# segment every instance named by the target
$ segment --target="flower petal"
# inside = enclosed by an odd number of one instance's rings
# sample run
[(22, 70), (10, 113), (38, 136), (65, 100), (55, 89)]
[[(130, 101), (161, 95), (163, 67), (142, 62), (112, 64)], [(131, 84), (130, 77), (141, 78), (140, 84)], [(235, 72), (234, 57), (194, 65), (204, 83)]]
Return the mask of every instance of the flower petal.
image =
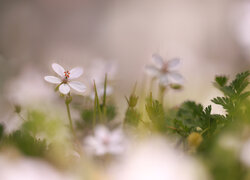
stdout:
[(170, 72), (169, 74), (168, 72), (169, 80), (172, 82), (170, 83), (174, 82), (172, 83), (178, 83), (182, 84), (184, 80), (182, 75), (176, 72)]
[(161, 75), (159, 79), (159, 83), (164, 86), (168, 86), (170, 83), (168, 74), (170, 73), (163, 75)]
[(164, 65), (164, 60), (163, 59), (159, 54), (155, 53), (152, 55), (152, 58), (158, 68), (162, 68)]
[(53, 63), (52, 66), (53, 69), (59, 76), (64, 77), (64, 72), (65, 72), (64, 68), (60, 65), (56, 63)]
[(180, 63), (180, 59), (178, 58), (174, 58), (172, 59), (167, 62), (167, 64), (169, 69), (173, 69), (174, 68)]
[(72, 81), (68, 82), (69, 86), (79, 92), (85, 92), (86, 88), (86, 87), (83, 83), (75, 81), (71, 82)]
[(44, 79), (48, 82), (55, 84), (60, 84), (61, 82), (62, 81), (58, 78), (54, 76), (45, 76)]
[(70, 90), (70, 87), (66, 84), (61, 84), (59, 87), (59, 91), (63, 94), (68, 94)]
[(79, 67), (75, 67), (77, 68), (74, 68), (70, 70), (70, 74), (69, 79), (73, 79), (77, 78), (81, 76), (83, 72), (83, 69)]
[(146, 71), (149, 75), (156, 76), (160, 75), (160, 71), (157, 67), (150, 65), (148, 65), (145, 67)]
[(95, 137), (101, 141), (104, 139), (109, 138), (110, 134), (110, 132), (106, 127), (102, 125), (98, 125), (95, 129), (94, 131)]

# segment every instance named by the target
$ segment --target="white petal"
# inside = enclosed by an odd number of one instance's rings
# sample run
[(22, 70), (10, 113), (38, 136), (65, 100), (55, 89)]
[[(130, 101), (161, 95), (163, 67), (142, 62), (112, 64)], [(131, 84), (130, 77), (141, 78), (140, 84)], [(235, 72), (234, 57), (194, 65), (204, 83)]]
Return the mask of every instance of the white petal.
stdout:
[(77, 78), (81, 76), (83, 72), (83, 69), (79, 67), (75, 67), (77, 68), (74, 68), (71, 70), (70, 71), (69, 79), (73, 79)]
[(111, 145), (107, 147), (109, 153), (114, 155), (118, 155), (124, 152), (124, 146), (121, 144), (111, 144)]
[(64, 77), (64, 73), (65, 71), (63, 67), (58, 64), (54, 63), (52, 65), (53, 70), (59, 75), (59, 76)]
[(109, 138), (110, 133), (108, 129), (104, 126), (102, 125), (100, 125), (96, 127), (94, 131), (94, 133), (96, 137), (97, 138), (102, 141), (104, 139)]
[(169, 80), (174, 83), (178, 83), (182, 84), (184, 80), (181, 74), (180, 74), (176, 72), (170, 72), (169, 74), (168, 72)]
[(60, 84), (61, 82), (62, 81), (58, 78), (54, 76), (45, 76), (44, 79), (48, 82), (55, 84)]
[(162, 85), (166, 86), (170, 84), (169, 78), (168, 74), (164, 74), (166, 75), (161, 75), (159, 79), (159, 83)]
[(155, 53), (152, 55), (152, 58), (158, 68), (162, 68), (164, 64), (164, 60), (163, 59), (159, 54)]
[(118, 143), (122, 142), (124, 137), (123, 138), (123, 133), (121, 129), (119, 128), (114, 130), (113, 130), (111, 134), (110, 141), (113, 143)]
[(70, 90), (70, 87), (66, 84), (61, 84), (59, 87), (59, 91), (63, 94), (68, 94)]
[(86, 88), (86, 86), (80, 82), (75, 81), (71, 82), (72, 81), (68, 82), (69, 86), (79, 92), (85, 92)]
[(156, 67), (151, 65), (147, 65), (145, 68), (147, 73), (153, 76), (158, 76), (160, 74), (160, 70)]
[(168, 69), (172, 69), (176, 67), (180, 62), (180, 59), (179, 58), (175, 58), (170, 60), (167, 62), (167, 65)]

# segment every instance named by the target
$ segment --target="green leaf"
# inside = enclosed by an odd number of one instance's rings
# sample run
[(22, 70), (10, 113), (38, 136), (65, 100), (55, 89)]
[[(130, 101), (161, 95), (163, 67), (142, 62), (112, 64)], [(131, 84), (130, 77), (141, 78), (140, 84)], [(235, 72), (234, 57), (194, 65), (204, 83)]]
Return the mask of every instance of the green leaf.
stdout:
[(216, 76), (215, 78), (215, 82), (216, 82), (218, 86), (219, 84), (219, 87), (222, 87), (226, 85), (228, 81), (228, 77), (224, 76)]

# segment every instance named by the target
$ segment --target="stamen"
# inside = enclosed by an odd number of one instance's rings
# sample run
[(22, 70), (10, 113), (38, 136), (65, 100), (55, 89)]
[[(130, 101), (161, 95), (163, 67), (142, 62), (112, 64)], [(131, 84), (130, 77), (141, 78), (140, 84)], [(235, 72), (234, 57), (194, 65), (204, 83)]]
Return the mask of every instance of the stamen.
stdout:
[(66, 78), (69, 78), (70, 72), (69, 71), (65, 71), (64, 73)]

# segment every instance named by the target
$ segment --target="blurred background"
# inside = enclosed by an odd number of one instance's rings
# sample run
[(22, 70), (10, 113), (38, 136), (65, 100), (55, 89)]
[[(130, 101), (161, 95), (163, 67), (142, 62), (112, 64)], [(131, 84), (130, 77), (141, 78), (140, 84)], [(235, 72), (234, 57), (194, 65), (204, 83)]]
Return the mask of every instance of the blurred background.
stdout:
[(184, 89), (179, 93), (169, 93), (169, 102), (173, 104), (189, 99), (208, 104), (210, 99), (215, 96), (218, 91), (213, 89), (212, 84), (215, 75), (222, 74), (228, 74), (231, 78), (238, 72), (249, 69), (250, 65), (250, 1), (244, 0), (212, 0), (206, 1), (190, 0), (77, 0), (0, 0), (0, 85), (2, 112), (7, 108), (5, 102), (14, 101), (21, 104), (30, 97), (33, 101), (39, 99), (44, 101), (54, 99), (53, 88), (49, 93), (46, 89), (48, 85), (44, 81), (42, 76), (52, 74), (51, 63), (56, 62), (70, 69), (76, 66), (84, 67), (85, 72), (82, 80), (87, 81), (91, 73), (89, 67), (93, 66), (93, 62), (97, 59), (111, 63), (116, 64), (117, 68), (115, 76), (115, 91), (119, 97), (123, 97), (130, 92), (135, 82), (142, 83), (146, 78), (144, 71), (145, 65), (151, 63), (151, 54), (157, 52), (167, 59), (177, 57), (181, 59), (180, 73), (185, 77)]

